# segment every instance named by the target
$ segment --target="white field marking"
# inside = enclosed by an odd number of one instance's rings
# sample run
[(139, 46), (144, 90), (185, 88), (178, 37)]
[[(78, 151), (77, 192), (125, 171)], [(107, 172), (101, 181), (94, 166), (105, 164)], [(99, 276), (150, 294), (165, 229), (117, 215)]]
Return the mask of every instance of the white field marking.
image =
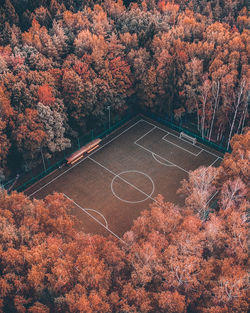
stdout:
[[(167, 131), (160, 127), (156, 126), (150, 122), (146, 121), (148, 120), (141, 119), (140, 121), (143, 121), (163, 131), (168, 132), (170, 133), (168, 134), (170, 134), (177, 137), (182, 140), (186, 142), (189, 142), (185, 140), (184, 140), (181, 138), (180, 138), (171, 132)], [(218, 155), (211, 152), (203, 148), (202, 147), (203, 151), (204, 151), (212, 155), (213, 155), (218, 158), (223, 159), (223, 158)]]
[[(162, 137), (162, 141), (163, 140), (183, 150), (191, 154), (196, 157), (204, 150), (199, 148), (201, 150), (197, 153), (196, 154), (186, 149), (185, 148), (178, 145), (164, 138), (166, 137), (171, 133), (167, 133), (166, 135)], [(180, 140), (182, 139), (178, 137)]]
[[(138, 203), (146, 201), (146, 200), (152, 196), (155, 190), (155, 185), (151, 177), (148, 175), (140, 171), (134, 170), (130, 170), (128, 171), (124, 171), (114, 176), (111, 183), (111, 190), (114, 196), (118, 198), (121, 201), (129, 203)], [(149, 179), (152, 185), (152, 190), (150, 194), (151, 195), (146, 196), (146, 198), (141, 200), (135, 201), (131, 201), (122, 199), (122, 198), (117, 195), (113, 188), (113, 184), (116, 178), (120, 178), (121, 179), (120, 175), (124, 174), (125, 173), (129, 173), (131, 172), (138, 173), (143, 175)]]
[(220, 158), (219, 156), (218, 158), (213, 161), (208, 167), (210, 167), (214, 165)]
[[(164, 137), (170, 134), (188, 143), (189, 143), (188, 141), (184, 140), (181, 138), (172, 133), (169, 132), (143, 119), (141, 120), (143, 121), (153, 126), (154, 126), (151, 130), (135, 141), (134, 144), (135, 144), (140, 147), (149, 152), (150, 152), (156, 161), (155, 156), (157, 156), (164, 160), (164, 161), (168, 162), (172, 164), (172, 166), (175, 166), (180, 169), (189, 174), (190, 173), (181, 167), (162, 157), (154, 153), (150, 150), (144, 147), (137, 143), (137, 141), (138, 141), (145, 136), (154, 129), (157, 128), (165, 132), (166, 132), (166, 134), (162, 139), (167, 141)], [(197, 156), (203, 151), (204, 151), (216, 157), (216, 159), (209, 165), (207, 169), (212, 166), (220, 159), (222, 159), (221, 157), (205, 149), (201, 148), (200, 147), (201, 151), (195, 156)], [(211, 197), (206, 204), (207, 206), (213, 198), (217, 195), (218, 191), (211, 196)], [(189, 151), (188, 152), (192, 154), (194, 154)], [(183, 147), (182, 149), (184, 149)]]
[(155, 157), (158, 156), (158, 158), (159, 158), (163, 160), (168, 163), (170, 163), (163, 158), (154, 153), (152, 153), (152, 155), (155, 160), (156, 161), (161, 164), (165, 166), (175, 166), (172, 164), (167, 164), (163, 162), (162, 162)]
[(32, 188), (37, 184), (44, 180), (46, 178), (47, 178), (57, 171), (58, 171), (58, 168), (54, 170), (50, 173), (42, 178), (38, 181), (33, 184), (26, 189), (25, 188), (25, 192), (26, 192)]
[(57, 179), (64, 175), (65, 174), (83, 161), (90, 156), (91, 156), (98, 151), (114, 140), (121, 136), (122, 134), (126, 132), (130, 129), (136, 125), (140, 122), (144, 121), (145, 120), (141, 119), (135, 123), (128, 128), (126, 129), (122, 132), (106, 143), (102, 145), (97, 149), (87, 156), (83, 158), (83, 159), (76, 163), (68, 169), (41, 187), (28, 196), (28, 197), (32, 197), (32, 196), (40, 191), (53, 182)]
[(108, 224), (106, 219), (103, 214), (98, 211), (93, 209), (88, 208), (84, 210), (88, 211), (92, 211), (95, 212), (95, 213), (100, 215), (104, 220), (106, 225), (106, 228), (108, 228)]
[[(138, 146), (147, 151), (151, 153), (154, 158), (155, 155), (170, 163), (174, 166), (175, 166), (180, 169), (189, 174), (190, 173), (181, 167), (175, 164), (160, 156), (154, 153), (150, 150), (142, 146), (137, 143), (138, 140), (137, 139), (134, 143)], [(209, 167), (213, 166), (213, 164), (215, 164), (219, 159), (223, 159), (221, 157), (217, 156), (217, 158), (208, 166), (207, 171)], [(215, 197), (218, 192), (218, 191), (214, 193), (211, 197), (206, 204), (207, 205), (209, 204), (211, 200)], [(159, 128), (160, 129), (165, 132), (168, 133), (168, 132), (163, 129)], [(216, 156), (215, 154), (211, 153), (212, 155)], [(204, 148), (203, 151), (205, 151), (207, 152)], [(152, 125), (154, 124), (148, 123)], [(200, 153), (202, 151), (201, 149)]]
[(167, 162), (168, 162), (174, 166), (178, 168), (187, 173), (190, 173), (183, 168), (164, 158), (155, 153), (149, 149), (146, 148), (137, 143), (135, 143), (136, 145), (152, 154), (153, 156), (153, 154), (161, 158)]
[(206, 205), (207, 206), (213, 198), (217, 195), (219, 191), (216, 191), (207, 202)]
[[(190, 173), (181, 167), (173, 163), (158, 155), (154, 153), (150, 150), (142, 146), (135, 142), (136, 145), (142, 148), (151, 153), (154, 158), (154, 154), (155, 155), (170, 163), (174, 166), (175, 166), (180, 169), (189, 174)], [(217, 195), (218, 191), (214, 193), (211, 197), (206, 204), (207, 206), (213, 198)], [(217, 157), (207, 168), (208, 171), (208, 168), (212, 166), (217, 160), (221, 159), (221, 157)], [(154, 201), (159, 204), (155, 199)]]
[[(154, 153), (150, 150), (142, 146), (137, 143), (136, 144), (136, 145), (142, 148), (151, 153), (154, 158), (154, 154), (155, 155), (170, 163), (174, 166), (175, 166), (180, 169), (189, 174), (190, 173), (181, 167), (175, 164), (160, 156)], [(206, 171), (207, 171), (209, 167), (210, 167), (220, 159), (220, 157), (218, 157), (208, 166)], [(207, 204), (209, 204), (209, 203), (215, 196), (218, 192), (218, 191), (214, 193), (210, 199), (211, 200), (208, 200)]]
[[(149, 198), (147, 199), (150, 199), (155, 202), (159, 205), (161, 206), (161, 204), (151, 196), (146, 193), (134, 185), (129, 182), (123, 178), (119, 176), (120, 179), (129, 185), (143, 194)], [(103, 168), (107, 171), (111, 173), (111, 174), (115, 176), (118, 174), (116, 174), (112, 171), (108, 169), (108, 168), (101, 164), (97, 161), (89, 157), (88, 158)]]
[[(217, 195), (219, 191), (216, 191), (207, 202), (206, 205), (208, 205), (213, 198)], [(212, 165), (216, 163), (216, 161), (217, 161), (221, 158), (217, 157), (219, 158), (215, 159), (215, 161), (214, 161), (208, 166), (207, 171), (209, 167), (214, 166)], [(215, 175), (213, 178), (214, 180)]]
[(84, 208), (83, 208), (77, 203), (72, 199), (65, 194), (63, 193), (65, 197), (73, 203), (84, 212), (93, 219), (99, 224), (103, 227), (109, 232), (123, 243), (123, 244), (128, 245), (128, 244), (112, 231), (103, 224), (97, 219), (93, 216)]
[(136, 145), (137, 141), (138, 141), (145, 137), (147, 135), (151, 132), (156, 128), (157, 128), (155, 125), (154, 127), (143, 135), (134, 142)]

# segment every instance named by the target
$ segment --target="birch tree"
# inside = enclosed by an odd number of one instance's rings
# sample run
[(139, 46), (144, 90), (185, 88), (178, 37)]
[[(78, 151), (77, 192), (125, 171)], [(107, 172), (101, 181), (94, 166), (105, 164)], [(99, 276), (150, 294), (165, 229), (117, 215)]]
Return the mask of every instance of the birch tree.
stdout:
[(204, 168), (206, 167), (201, 167), (196, 170), (189, 173), (189, 176), (188, 180), (184, 179), (181, 183), (181, 187), (177, 192), (186, 195), (185, 201), (186, 207), (190, 209), (193, 213), (198, 215), (202, 220), (206, 220), (209, 210), (209, 203), (211, 199), (214, 195), (216, 190), (215, 184), (215, 179), (218, 173), (218, 169), (213, 167)]
[(213, 102), (213, 113), (210, 126), (209, 136), (209, 140), (210, 142), (211, 138), (213, 130), (214, 122), (218, 105), (219, 100), (220, 88), (220, 81), (216, 81), (218, 82), (212, 82), (211, 90)]
[(220, 200), (221, 204), (221, 208), (225, 210), (230, 207), (235, 207), (239, 206), (239, 205), (245, 197), (247, 193), (247, 188), (246, 186), (239, 177), (233, 180), (229, 180), (224, 183), (221, 190), (221, 195)]
[(50, 107), (46, 106), (39, 102), (37, 108), (39, 118), (41, 123), (43, 124), (44, 130), (46, 134), (46, 138), (43, 144), (48, 150), (48, 157), (49, 153), (53, 153), (57, 151), (62, 151), (71, 146), (70, 139), (65, 138), (65, 128), (66, 124), (65, 117), (63, 114), (51, 109)]
[(201, 122), (200, 120), (201, 125), (200, 130), (201, 128), (201, 135), (204, 140), (205, 135), (206, 125), (206, 119), (208, 119), (208, 115), (210, 108), (211, 107), (207, 107), (211, 104), (211, 98), (210, 100), (211, 94), (211, 84), (210, 80), (206, 79), (203, 83), (201, 87), (199, 89), (200, 93), (201, 107), (199, 110), (199, 114), (201, 115)]
[(227, 145), (227, 149), (229, 149), (230, 141), (234, 130), (237, 114), (244, 97), (244, 93), (246, 92), (246, 79), (242, 79), (240, 83), (239, 87), (235, 94), (233, 104), (233, 110), (234, 112), (229, 134), (228, 139)]

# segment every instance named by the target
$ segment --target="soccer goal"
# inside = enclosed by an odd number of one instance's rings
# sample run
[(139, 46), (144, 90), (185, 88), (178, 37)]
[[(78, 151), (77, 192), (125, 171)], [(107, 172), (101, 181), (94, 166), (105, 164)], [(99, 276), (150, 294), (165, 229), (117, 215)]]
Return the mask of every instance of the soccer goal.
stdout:
[(194, 144), (196, 144), (197, 141), (196, 138), (190, 136), (183, 132), (180, 133), (180, 138), (184, 138), (190, 141)]

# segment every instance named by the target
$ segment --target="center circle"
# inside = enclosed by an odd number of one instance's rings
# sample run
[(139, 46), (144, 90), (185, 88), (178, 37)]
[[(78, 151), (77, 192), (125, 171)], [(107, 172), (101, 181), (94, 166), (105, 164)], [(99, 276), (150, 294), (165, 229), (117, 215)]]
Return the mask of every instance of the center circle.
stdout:
[[(111, 190), (114, 196), (120, 200), (121, 201), (128, 203), (137, 203), (145, 201), (150, 198), (153, 194), (155, 189), (155, 186), (153, 181), (150, 176), (142, 172), (135, 170), (130, 170), (128, 171), (124, 171), (114, 176), (111, 183)], [(118, 180), (120, 180), (127, 184), (136, 190), (142, 195), (142, 199), (138, 200), (134, 200), (126, 199), (122, 198), (115, 190), (114, 185)], [(129, 182), (129, 181), (121, 176), (125, 174), (126, 176), (130, 176), (131, 173), (135, 178), (141, 180), (146, 178), (147, 182), (152, 186), (150, 187), (151, 191), (150, 194), (148, 194), (139, 188), (134, 184)]]

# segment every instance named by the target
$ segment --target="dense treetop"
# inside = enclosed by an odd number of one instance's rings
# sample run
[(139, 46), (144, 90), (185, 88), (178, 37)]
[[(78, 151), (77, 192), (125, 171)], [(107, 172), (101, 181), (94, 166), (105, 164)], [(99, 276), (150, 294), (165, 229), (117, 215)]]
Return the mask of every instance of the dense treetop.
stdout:
[[(0, 312), (70, 312), (103, 313), (107, 312), (162, 313), (212, 313), (247, 312), (249, 295), (248, 274), (249, 263), (247, 241), (248, 234), (247, 221), (247, 210), (249, 206), (245, 176), (249, 174), (244, 164), (250, 158), (247, 154), (250, 137), (250, 130), (246, 134), (235, 136), (232, 143), (233, 153), (227, 154), (219, 168), (200, 168), (190, 173), (189, 178), (183, 181), (180, 191), (185, 197), (185, 206), (179, 207), (166, 201), (159, 194), (150, 209), (143, 212), (123, 238), (126, 243), (117, 241), (115, 237), (106, 238), (82, 233), (74, 229), (74, 220), (67, 213), (73, 203), (65, 201), (64, 195), (56, 194), (48, 196), (43, 200), (29, 200), (24, 195), (13, 192), (10, 196), (3, 192), (0, 198)], [(217, 206), (212, 209), (206, 200), (217, 188)], [(238, 163), (241, 173), (236, 175), (235, 163)], [(206, 180), (206, 175), (212, 179)]]
[(121, 116), (127, 109), (146, 108), (180, 123), (184, 121), (204, 138), (227, 146), (234, 133), (240, 133), (247, 124), (248, 113), (247, 92), (249, 85), (248, 53), (249, 49), (249, 31), (246, 27), (248, 21), (246, 1), (178, 1), (172, 2), (147, 0), (140, 2), (126, 2), (126, 7), (120, 0), (90, 1), (24, 1), (7, 0), (1, 1), (0, 12), (1, 25), (0, 38), (0, 163), (6, 177), (16, 172), (12, 160), (17, 156), (19, 168), (27, 170), (36, 165), (40, 158), (39, 153), (42, 148), (46, 158), (50, 158), (52, 154), (70, 147), (73, 138), (105, 120), (107, 106), (110, 105), (114, 114)]
[[(0, 182), (16, 173), (17, 169), (29, 170), (39, 162), (41, 148), (47, 158), (70, 147), (73, 139), (105, 121), (106, 108), (110, 105), (114, 114), (121, 116), (128, 110), (149, 109), (180, 124), (184, 123), (210, 141), (223, 144), (227, 149), (231, 141), (232, 153), (226, 154), (220, 168), (198, 168), (182, 181), (178, 192), (186, 199), (183, 207), (166, 202), (160, 194), (149, 210), (144, 211), (123, 238), (125, 245), (115, 239), (81, 233), (75, 229), (75, 220), (68, 214), (71, 204), (60, 194), (49, 195), (44, 200), (31, 200), (15, 192), (8, 194), (1, 189), (0, 198), (0, 312), (107, 312), (212, 313), (247, 312), (249, 300), (247, 234), (249, 196), (247, 186), (249, 179), (249, 148), (250, 132), (248, 127), (249, 53), (249, 38), (247, 2), (242, 0), (138, 1), (105, 0), (101, 1), (46, 0), (39, 1), (23, 0), (0, 0)], [(208, 200), (217, 191), (212, 208)]]

